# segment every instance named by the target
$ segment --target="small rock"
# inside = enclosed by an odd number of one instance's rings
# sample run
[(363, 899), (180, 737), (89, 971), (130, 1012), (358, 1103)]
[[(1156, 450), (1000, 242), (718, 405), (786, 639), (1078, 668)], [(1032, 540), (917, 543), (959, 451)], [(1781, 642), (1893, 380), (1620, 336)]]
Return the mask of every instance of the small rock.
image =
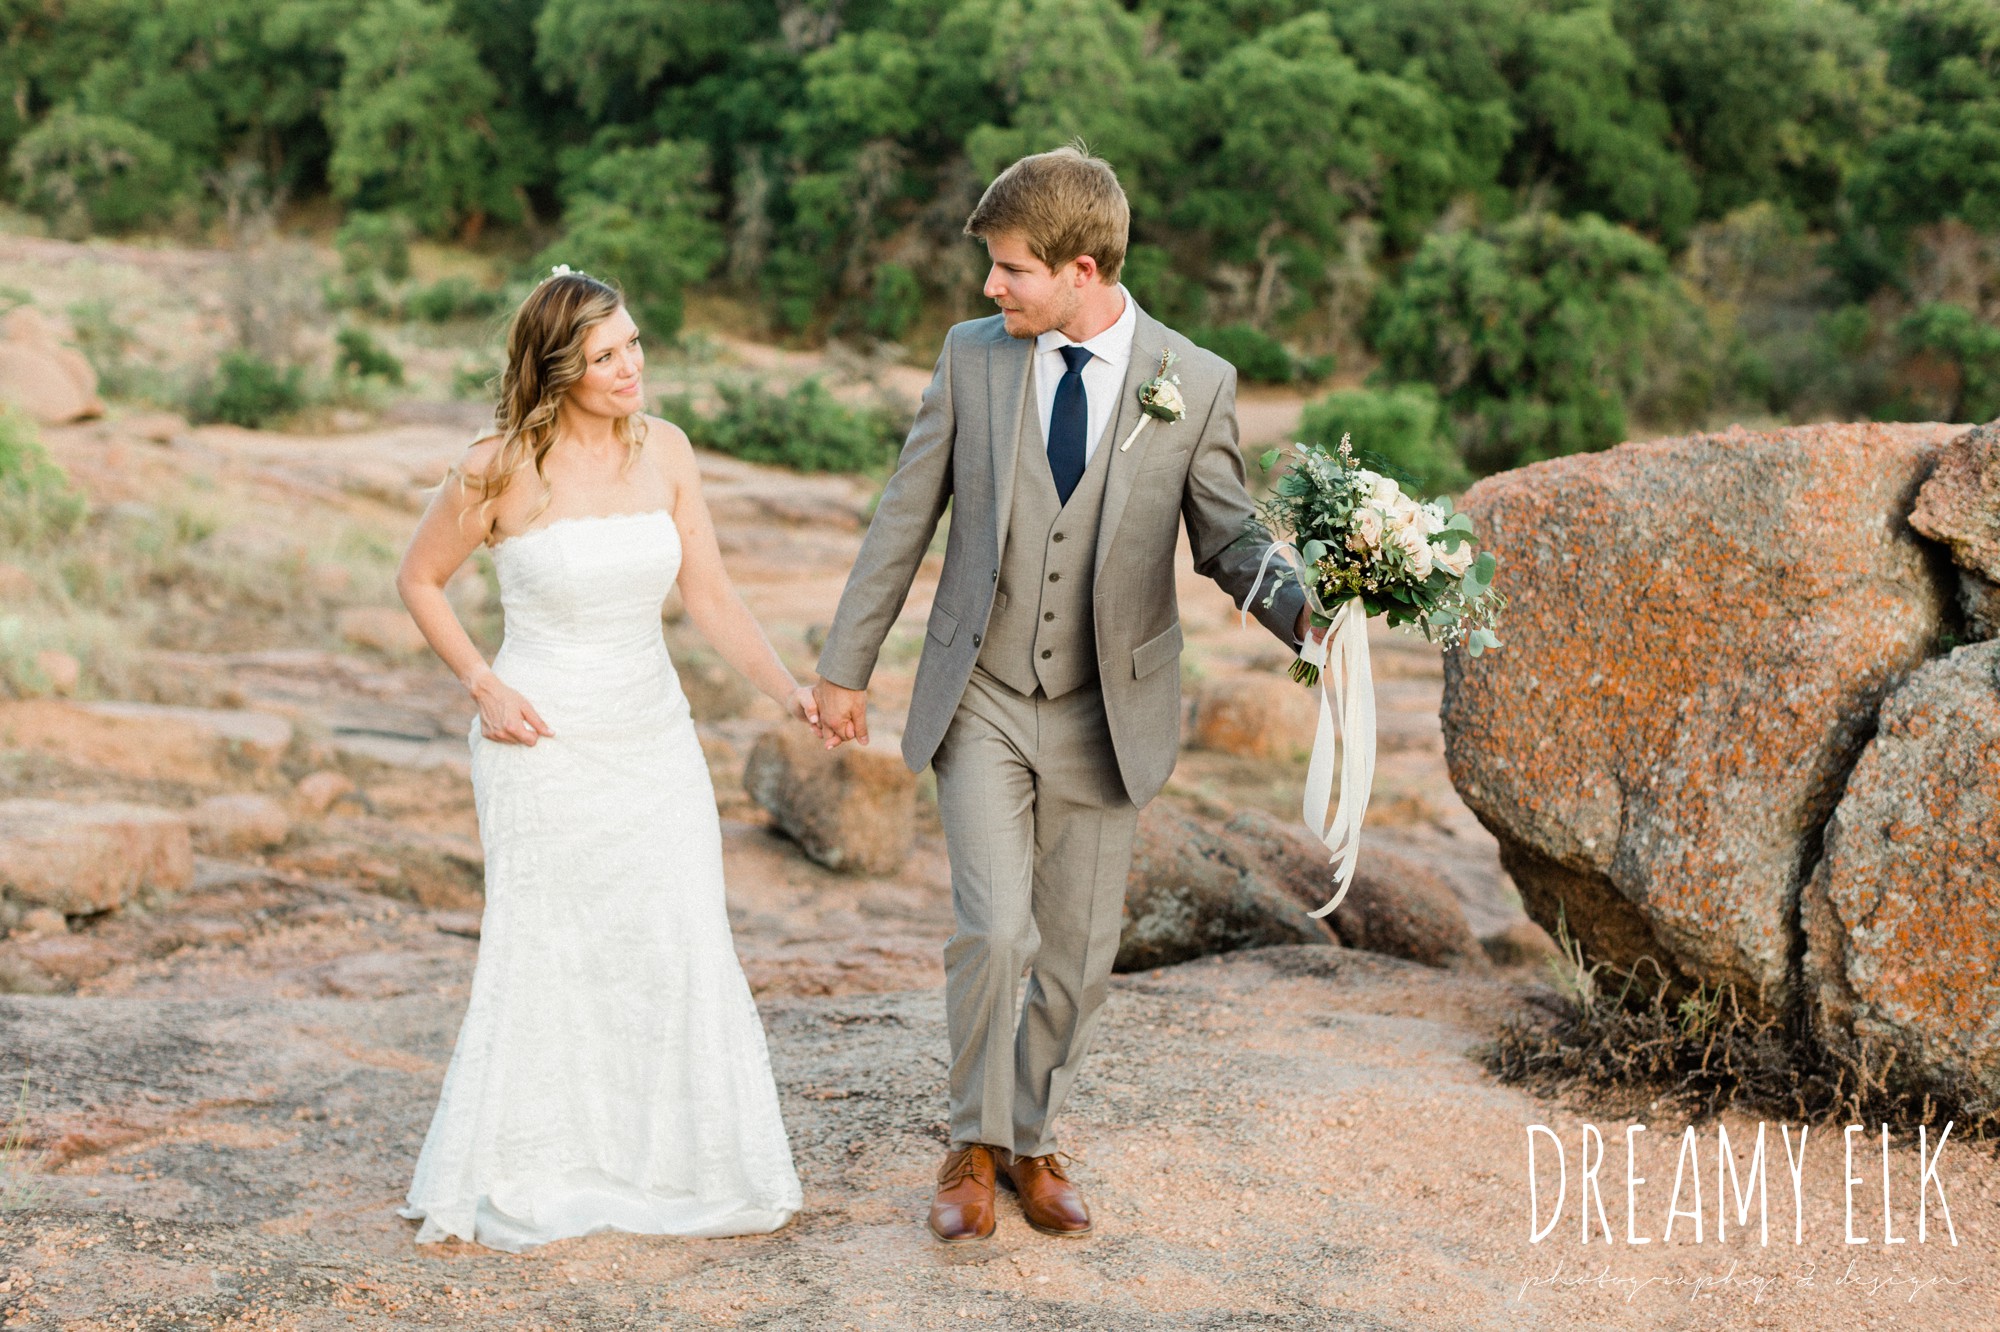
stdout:
[(34, 665), (37, 672), (48, 681), (51, 692), (60, 696), (74, 695), (80, 681), (81, 665), (77, 658), (67, 652), (50, 649), (37, 652), (34, 658)]
[(847, 744), (829, 754), (808, 729), (787, 724), (766, 732), (753, 747), (744, 769), (743, 784), (749, 795), (772, 814), (777, 827), (800, 845), (810, 858), (832, 869), (879, 875), (893, 874), (902, 866), (915, 836), (915, 779), (892, 745), (879, 742), (873, 749)]
[(374, 650), (389, 656), (413, 655), (427, 649), (427, 644), (421, 633), (405, 611), (399, 608), (370, 606), (344, 608), (337, 617), (337, 629), (343, 639), (353, 645)]
[(1946, 545), (1958, 566), (1982, 576), (1989, 583), (2000, 582), (2000, 421), (1995, 421), (1958, 435), (1940, 450), (1936, 467), (1920, 489), (1908, 522), (1920, 533)]
[(45, 974), (70, 987), (103, 974), (131, 958), (94, 935), (65, 933), (38, 935), (22, 941), (13, 951)]
[(246, 854), (267, 850), (283, 844), (291, 834), (291, 819), (284, 807), (271, 797), (259, 794), (229, 794), (211, 797), (200, 803), (193, 812), (191, 826), (197, 845), (205, 852), (218, 855)]
[(356, 794), (357, 788), (352, 780), (338, 771), (323, 769), (314, 772), (301, 779), (295, 789), (295, 803), (301, 811), (312, 816), (323, 816), (338, 802)]
[(24, 912), (14, 930), (15, 935), (54, 934), (67, 932), (67, 919), (62, 913), (45, 906), (35, 906)]
[(1126, 892), (1125, 915), (1114, 971), (1135, 971), (1176, 964), (1211, 954), (1277, 944), (1335, 944), (1333, 934), (1265, 871), (1255, 850), (1224, 830), (1162, 800), (1153, 800), (1140, 813)]
[(1560, 949), (1546, 931), (1533, 921), (1525, 918), (1516, 921), (1499, 933), (1480, 940), (1489, 960), (1497, 966), (1541, 968), (1545, 962), (1561, 957)]
[(170, 412), (157, 411), (135, 414), (114, 423), (128, 434), (155, 444), (169, 444), (189, 431), (189, 423), (180, 415)]
[(325, 597), (332, 598), (343, 596), (350, 591), (353, 580), (351, 571), (344, 565), (325, 562), (315, 562), (308, 565), (306, 572), (307, 582), (316, 592)]
[(1199, 747), (1248, 758), (1267, 759), (1292, 759), (1309, 752), (1314, 736), (1316, 718), (1312, 693), (1283, 675), (1243, 675), (1204, 680), (1194, 691), (1193, 743)]
[(87, 359), (73, 348), (63, 345), (40, 312), (26, 306), (12, 311), (0, 324), (5, 340), (0, 342), (0, 400), (13, 404), (41, 424), (52, 425), (103, 415), (104, 405), (96, 392), (97, 376)]
[(0, 733), (8, 747), (55, 755), (72, 764), (141, 779), (203, 784), (218, 784), (247, 761), (256, 768), (270, 768), (289, 746), (293, 732), (289, 720), (260, 712), (130, 703), (81, 703), (51, 699), (0, 700)]
[(187, 823), (179, 816), (162, 809), (116, 802), (77, 804), (37, 799), (0, 800), (0, 885), (18, 900), (47, 906), (70, 916), (117, 908), (143, 887), (171, 893), (185, 889), (193, 879), (192, 847)]
[[(1482, 970), (1488, 965), (1485, 951), (1472, 931), (1456, 893), (1442, 875), (1416, 859), (1368, 842), (1365, 834), (1350, 891), (1324, 920), (1346, 946), (1398, 957), (1430, 966)], [(1328, 853), (1302, 829), (1258, 809), (1241, 811), (1226, 825), (1293, 901), (1316, 911), (1332, 896), (1334, 874)]]
[(292, 721), (272, 713), (243, 709), (190, 707), (148, 703), (114, 701), (79, 705), (94, 716), (125, 720), (149, 729), (169, 726), (187, 728), (203, 734), (226, 751), (249, 759), (259, 766), (269, 766), (282, 757), (292, 742), (294, 731)]

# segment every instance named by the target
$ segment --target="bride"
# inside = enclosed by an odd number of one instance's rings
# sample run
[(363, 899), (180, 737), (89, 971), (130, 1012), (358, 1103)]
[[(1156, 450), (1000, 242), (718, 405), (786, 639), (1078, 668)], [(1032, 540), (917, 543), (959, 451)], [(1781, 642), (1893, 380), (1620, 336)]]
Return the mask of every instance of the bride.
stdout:
[[(486, 909), (469, 1004), (401, 1216), (421, 1220), (417, 1243), (457, 1237), (508, 1251), (606, 1229), (697, 1236), (765, 1233), (783, 1226), (802, 1204), (758, 1013), (735, 953), (725, 906), (720, 835), (712, 788), (685, 697), (661, 636), (660, 605), (677, 580), (691, 622), (735, 669), (817, 731), (817, 713), (727, 579), (688, 437), (672, 424), (642, 414), (640, 335), (614, 287), (560, 268), (525, 299), (510, 327), (495, 435), (474, 444), (434, 497), (403, 560), (396, 586), (425, 637), (477, 702), (471, 773), (486, 861)], [(458, 622), (442, 589), (479, 545), (490, 545), (505, 613), (505, 640), (490, 668)]]

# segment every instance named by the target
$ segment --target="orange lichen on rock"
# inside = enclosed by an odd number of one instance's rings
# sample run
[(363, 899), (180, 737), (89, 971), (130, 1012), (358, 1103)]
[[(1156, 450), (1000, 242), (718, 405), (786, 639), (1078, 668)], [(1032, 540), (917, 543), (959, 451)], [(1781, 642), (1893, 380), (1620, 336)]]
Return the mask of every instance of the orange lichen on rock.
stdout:
[(1927, 665), (1892, 695), (1883, 708), (1878, 735), (1866, 746), (1825, 834), (1825, 852), (1803, 895), (1806, 991), (1820, 1039), (1837, 1047), (1850, 1047), (1866, 1037), (1898, 1047), (1905, 1066), (1944, 1088), (1963, 1089), (1968, 1081), (2000, 1097), (2000, 822), (2000, 641), (1965, 646)]
[(1799, 880), (1885, 694), (1925, 660), (1941, 630), (1949, 598), (1906, 514), (1954, 427), (1858, 425), (1670, 438), (1538, 464), (1481, 481), (1461, 503), (1500, 562), (1499, 587), (1511, 598), (1499, 653), (1448, 657), (1443, 720), (1452, 779), (1467, 803), (1495, 833), (1532, 916), (1552, 930), (1559, 910), (1593, 955), (1629, 966), (1645, 955), (1691, 979), (1734, 983), (1744, 1002), (1776, 1009), (1790, 1005)]

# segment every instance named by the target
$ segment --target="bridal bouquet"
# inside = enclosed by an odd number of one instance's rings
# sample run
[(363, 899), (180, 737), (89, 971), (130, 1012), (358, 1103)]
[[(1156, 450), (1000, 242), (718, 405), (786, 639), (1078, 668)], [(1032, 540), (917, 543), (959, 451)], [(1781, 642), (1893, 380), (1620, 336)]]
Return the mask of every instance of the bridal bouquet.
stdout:
[[(1494, 628), (1507, 601), (1492, 586), (1497, 561), (1490, 552), (1477, 552), (1472, 522), (1445, 498), (1421, 502), (1406, 494), (1395, 480), (1356, 465), (1347, 435), (1335, 451), (1309, 444), (1294, 445), (1297, 461), (1281, 478), (1260, 514), (1277, 539), (1268, 547), (1252, 594), (1281, 554), (1298, 565), (1280, 564), (1266, 606), (1286, 577), (1299, 579), (1314, 626), (1328, 631), (1318, 642), (1309, 637), (1289, 671), (1294, 679), (1321, 690), (1319, 725), (1309, 764), (1303, 814), (1308, 829), (1331, 851), (1336, 868), (1336, 893), (1313, 917), (1323, 916), (1339, 905), (1351, 881), (1374, 767), (1375, 727), (1365, 622), (1383, 614), (1391, 626), (1414, 625), (1431, 641), (1476, 655), (1500, 645)], [(1336, 744), (1341, 752), (1339, 802), (1329, 821)], [(1267, 472), (1282, 454), (1274, 448), (1260, 459)]]

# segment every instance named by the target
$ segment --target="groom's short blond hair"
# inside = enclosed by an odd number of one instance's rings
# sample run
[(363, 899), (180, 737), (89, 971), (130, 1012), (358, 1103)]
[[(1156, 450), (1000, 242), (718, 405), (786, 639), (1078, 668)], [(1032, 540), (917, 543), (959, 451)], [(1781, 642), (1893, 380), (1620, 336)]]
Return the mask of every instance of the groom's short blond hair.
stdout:
[(1007, 168), (990, 184), (965, 224), (965, 233), (978, 239), (1007, 232), (1021, 235), (1036, 258), (1053, 270), (1085, 254), (1094, 258), (1103, 282), (1117, 283), (1127, 251), (1130, 215), (1128, 201), (1110, 164), (1090, 154), (1080, 139), (1058, 149), (1021, 158)]

